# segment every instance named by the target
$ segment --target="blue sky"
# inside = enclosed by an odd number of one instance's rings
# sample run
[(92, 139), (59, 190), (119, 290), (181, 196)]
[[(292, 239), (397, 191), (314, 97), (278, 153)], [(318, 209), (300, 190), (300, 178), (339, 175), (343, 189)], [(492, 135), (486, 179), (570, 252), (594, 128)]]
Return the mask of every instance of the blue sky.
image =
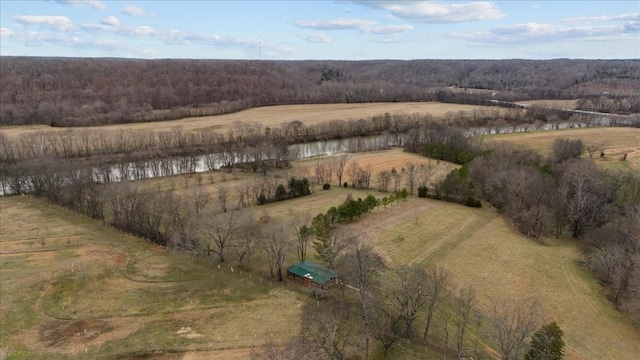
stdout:
[(131, 1), (65, 0), (45, 1), (1, 0), (0, 5), (0, 55), (92, 57), (245, 59), (332, 59), (347, 60), (380, 59), (495, 59), (522, 58), (535, 59), (568, 58), (606, 59), (613, 58), (640, 58), (640, 1), (343, 1)]

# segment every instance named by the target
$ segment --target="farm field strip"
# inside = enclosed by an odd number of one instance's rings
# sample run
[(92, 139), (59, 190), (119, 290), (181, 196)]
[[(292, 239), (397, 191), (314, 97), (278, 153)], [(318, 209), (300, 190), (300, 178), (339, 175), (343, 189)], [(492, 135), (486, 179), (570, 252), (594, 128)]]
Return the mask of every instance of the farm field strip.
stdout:
[(575, 99), (573, 100), (537, 100), (517, 101), (517, 103), (527, 104), (531, 105), (535, 105), (552, 108), (569, 109), (576, 109), (579, 99)]
[[(574, 140), (581, 139), (584, 145), (593, 145), (606, 144), (605, 156), (600, 159), (599, 152), (595, 154), (593, 160), (599, 165), (606, 168), (628, 167), (640, 171), (640, 129), (620, 127), (602, 127), (598, 128), (565, 129), (559, 130), (526, 132), (494, 135), (485, 136), (485, 142), (495, 143), (504, 142), (522, 148), (529, 148), (547, 156), (551, 153), (552, 143), (557, 139), (569, 139)], [(621, 161), (623, 154), (627, 154), (627, 161)], [(586, 153), (582, 157), (589, 157)]]
[[(441, 117), (449, 112), (468, 111), (479, 109), (487, 111), (506, 111), (498, 107), (430, 102), (409, 102), (407, 103), (374, 103), (334, 104), (285, 105), (262, 107), (245, 110), (235, 113), (215, 116), (195, 117), (169, 121), (113, 125), (109, 125), (98, 127), (84, 127), (80, 129), (91, 129), (103, 131), (136, 130), (164, 131), (179, 127), (186, 131), (199, 131), (207, 129), (222, 130), (228, 130), (237, 122), (258, 122), (264, 127), (278, 127), (294, 121), (300, 121), (307, 126), (335, 120), (355, 120), (388, 113), (392, 114), (396, 113), (411, 114), (417, 113), (424, 114), (428, 113), (436, 117)], [(41, 125), (26, 125), (24, 126), (10, 126), (0, 128), (0, 132), (4, 133), (9, 136), (16, 136), (27, 132), (44, 131), (64, 131), (70, 128), (60, 128)]]

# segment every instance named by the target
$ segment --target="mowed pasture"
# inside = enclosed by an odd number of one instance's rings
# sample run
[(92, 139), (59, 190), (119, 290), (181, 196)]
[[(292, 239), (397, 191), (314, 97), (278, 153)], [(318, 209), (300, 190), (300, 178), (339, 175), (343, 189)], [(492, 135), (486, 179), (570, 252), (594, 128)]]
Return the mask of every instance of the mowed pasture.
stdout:
[[(553, 142), (558, 139), (582, 140), (584, 146), (606, 144), (605, 157), (600, 157), (599, 151), (594, 155), (593, 159), (597, 164), (606, 168), (630, 168), (640, 171), (640, 129), (625, 127), (600, 127), (596, 128), (567, 129), (559, 130), (514, 133), (485, 136), (485, 141), (490, 148), (495, 143), (505, 142), (517, 147), (533, 149), (543, 155), (550, 155)], [(623, 155), (627, 153), (627, 161), (621, 161)], [(588, 153), (584, 153), (582, 157), (588, 157)]]
[(537, 301), (541, 304), (546, 322), (557, 321), (565, 334), (567, 359), (634, 359), (640, 352), (640, 332), (607, 301), (599, 284), (587, 274), (580, 264), (581, 256), (575, 241), (571, 239), (555, 240), (549, 238), (550, 246), (541, 245), (521, 235), (501, 216), (492, 209), (475, 209), (435, 200), (410, 197), (408, 201), (392, 205), (385, 209), (380, 209), (343, 228), (346, 233), (358, 234), (368, 239), (385, 258), (390, 266), (414, 264), (443, 266), (451, 272), (454, 284), (458, 287), (470, 285), (476, 288), (480, 302), (477, 310), (487, 315), (492, 299), (499, 303)]
[[(180, 127), (185, 131), (201, 131), (206, 129), (221, 130), (230, 130), (236, 122), (253, 122), (258, 123), (265, 127), (281, 127), (293, 121), (300, 121), (306, 125), (313, 125), (334, 120), (357, 120), (387, 113), (393, 114), (397, 113), (408, 114), (430, 114), (438, 119), (450, 112), (466, 111), (470, 112), (479, 109), (487, 111), (508, 111), (497, 107), (431, 102), (409, 102), (407, 103), (375, 103), (288, 105), (271, 106), (254, 108), (230, 114), (212, 116), (194, 117), (170, 121), (112, 125), (97, 127), (85, 127), (81, 129), (97, 129), (104, 131), (136, 130), (165, 131)], [(24, 126), (10, 126), (1, 128), (0, 131), (9, 136), (13, 136), (36, 131), (63, 131), (69, 128), (61, 128), (42, 125), (26, 125)]]
[[(287, 281), (282, 285), (266, 277), (267, 266), (257, 251), (250, 271), (231, 270), (232, 262), (218, 269), (216, 263), (169, 251), (33, 197), (0, 198), (0, 283), (2, 296), (0, 303), (0, 355), (11, 354), (13, 358), (109, 358), (149, 354), (157, 351), (181, 353), (174, 357), (194, 358), (239, 359), (249, 357), (253, 348), (274, 339), (277, 343), (301, 332), (301, 308), (309, 298), (296, 283)], [(557, 321), (564, 332), (567, 345), (567, 359), (635, 359), (640, 351), (640, 332), (606, 300), (603, 289), (581, 266), (581, 253), (573, 239), (547, 239), (548, 245), (541, 245), (523, 236), (491, 207), (475, 209), (440, 201), (414, 197), (382, 207), (351, 223), (338, 225), (344, 234), (356, 234), (370, 241), (391, 267), (407, 264), (440, 265), (449, 270), (456, 288), (471, 284), (479, 293), (478, 312), (486, 314), (492, 300), (502, 303), (535, 300), (541, 304), (546, 321)], [(313, 216), (341, 203), (350, 195), (355, 198), (372, 194), (381, 197), (388, 195), (373, 189), (365, 190), (338, 187), (335, 178), (329, 191), (317, 186), (311, 196), (253, 207), (258, 216), (266, 215), (282, 222), (303, 213)], [(162, 191), (173, 191), (186, 197), (194, 190), (202, 189), (216, 196), (219, 186), (234, 187), (260, 179), (260, 174), (217, 172), (138, 181), (139, 185)], [(371, 166), (373, 187), (377, 173), (395, 167), (399, 172), (408, 161), (436, 167), (436, 180), (456, 165), (427, 159), (395, 149), (349, 155), (349, 159), (362, 167)], [(568, 138), (569, 130), (494, 136), (492, 141), (502, 137), (541, 134), (551, 138), (512, 142), (546, 153), (554, 138)], [(335, 155), (295, 162), (292, 168), (272, 173), (285, 181), (290, 174), (312, 176), (316, 164), (333, 160)], [(610, 149), (638, 141), (637, 134), (627, 139), (619, 134), (595, 135), (590, 140), (611, 140)], [(470, 337), (489, 344), (490, 337), (472, 325)], [(395, 358), (415, 358), (415, 354), (406, 349), (393, 354)], [(285, 267), (297, 260), (292, 250), (287, 256)], [(579, 130), (611, 131), (636, 129), (599, 128)], [(433, 332), (437, 338), (442, 331), (437, 328)]]
[(551, 108), (556, 109), (576, 109), (579, 99), (575, 99), (571, 100), (536, 100), (518, 101), (518, 103), (525, 104), (533, 105)]
[(258, 272), (231, 271), (230, 265), (218, 268), (210, 262), (171, 252), (115, 230), (102, 224), (32, 197), (0, 198), (2, 221), (0, 227), (0, 281), (2, 297), (0, 303), (0, 355), (26, 359), (39, 358), (114, 358), (125, 354), (141, 355), (161, 351), (167, 352), (207, 350), (210, 357), (228, 359), (247, 357), (253, 346), (259, 346), (273, 339), (285, 339), (300, 332), (300, 310), (304, 299), (302, 295), (267, 279)]

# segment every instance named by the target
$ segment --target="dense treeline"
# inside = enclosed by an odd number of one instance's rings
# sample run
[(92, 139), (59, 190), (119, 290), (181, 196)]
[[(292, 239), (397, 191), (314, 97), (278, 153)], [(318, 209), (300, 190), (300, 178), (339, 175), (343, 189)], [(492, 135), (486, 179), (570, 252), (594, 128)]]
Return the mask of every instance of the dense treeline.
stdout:
[(357, 102), (438, 101), (465, 103), (485, 103), (492, 97), (491, 91), (471, 90), (455, 90), (444, 92), (437, 90), (447, 87), (497, 90), (500, 100), (516, 100), (544, 98), (593, 98), (584, 104), (585, 109), (601, 109), (605, 111), (638, 112), (637, 90), (640, 86), (640, 62), (633, 60), (548, 60), (544, 61), (508, 60), (321, 61), (153, 60), (3, 57), (1, 63), (0, 125), (23, 124), (48, 124), (56, 126), (82, 126), (173, 119), (190, 116), (221, 114), (256, 106), (288, 104)]

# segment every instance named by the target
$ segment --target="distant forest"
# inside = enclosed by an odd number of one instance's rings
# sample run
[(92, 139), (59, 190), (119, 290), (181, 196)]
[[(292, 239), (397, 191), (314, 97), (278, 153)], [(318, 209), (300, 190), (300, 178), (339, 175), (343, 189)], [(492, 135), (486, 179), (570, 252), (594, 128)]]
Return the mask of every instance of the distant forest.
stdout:
[(256, 106), (317, 103), (434, 101), (458, 103), (485, 104), (492, 98), (508, 101), (534, 99), (583, 99), (579, 104), (581, 109), (626, 114), (640, 112), (640, 60), (440, 60), (306, 61), (175, 60), (157, 60), (66, 58), (3, 57), (0, 62), (1, 96), (0, 125), (41, 124), (56, 126), (82, 126), (177, 119), (182, 117), (212, 115), (233, 112)]

